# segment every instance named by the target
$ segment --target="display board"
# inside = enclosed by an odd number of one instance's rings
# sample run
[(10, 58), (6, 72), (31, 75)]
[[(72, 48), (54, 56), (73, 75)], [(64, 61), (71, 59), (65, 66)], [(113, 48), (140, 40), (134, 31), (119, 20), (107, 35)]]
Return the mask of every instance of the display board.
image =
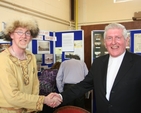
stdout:
[(84, 39), (83, 41), (84, 37), (84, 33), (83, 30), (76, 30), (72, 31), (65, 31), (55, 32), (55, 36), (57, 40), (55, 43), (56, 47), (55, 45), (55, 51), (56, 61), (60, 61), (61, 62), (65, 60), (69, 59), (69, 58), (71, 54), (75, 54), (79, 56), (81, 60), (85, 61), (84, 60)]
[(104, 30), (95, 30), (91, 32), (91, 37), (92, 35), (91, 40), (91, 59), (92, 57), (91, 61), (92, 63), (94, 59), (98, 57), (107, 53), (107, 51), (104, 46), (104, 35), (103, 37), (104, 33)]
[(55, 52), (54, 54), (55, 40), (53, 34), (53, 32), (45, 31), (42, 30), (42, 32), (41, 30), (37, 38), (33, 38), (27, 49), (28, 49), (34, 54), (35, 54), (37, 60), (38, 70), (39, 72), (43, 70), (44, 69), (50, 68), (54, 63), (54, 56)]
[(141, 55), (141, 30), (132, 30), (131, 33), (131, 52)]

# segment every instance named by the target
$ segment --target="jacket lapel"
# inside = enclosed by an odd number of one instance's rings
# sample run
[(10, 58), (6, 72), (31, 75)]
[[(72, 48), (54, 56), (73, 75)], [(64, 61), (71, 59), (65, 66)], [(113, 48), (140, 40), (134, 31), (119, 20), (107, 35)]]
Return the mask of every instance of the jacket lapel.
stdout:
[[(132, 64), (131, 62), (132, 58), (129, 52), (127, 50), (126, 52), (122, 62), (119, 70), (115, 79), (113, 86), (113, 89), (122, 79), (123, 78), (128, 75), (126, 74), (130, 68), (131, 68)], [(115, 68), (116, 68), (116, 67), (115, 66)]]
[(102, 84), (103, 82), (104, 94), (105, 96), (106, 94), (106, 83), (107, 73), (107, 69), (109, 58), (109, 54), (103, 59), (103, 63), (102, 68), (104, 70), (100, 70), (102, 71), (102, 76), (103, 80)]

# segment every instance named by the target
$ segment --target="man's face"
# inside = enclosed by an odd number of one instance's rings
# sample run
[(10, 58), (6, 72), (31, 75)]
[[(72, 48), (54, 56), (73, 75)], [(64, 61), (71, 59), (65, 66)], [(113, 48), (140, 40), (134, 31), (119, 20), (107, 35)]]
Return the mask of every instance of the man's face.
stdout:
[(12, 39), (14, 44), (18, 46), (20, 48), (25, 49), (31, 40), (32, 39), (30, 31), (25, 28), (19, 27), (16, 29), (15, 30), (11, 35), (10, 35)]
[(109, 29), (107, 32), (106, 36), (104, 40), (104, 44), (109, 53), (112, 57), (117, 57), (121, 55), (121, 54), (125, 52), (127, 44), (128, 44), (128, 39), (129, 38), (125, 39), (122, 34), (122, 30), (120, 29)]

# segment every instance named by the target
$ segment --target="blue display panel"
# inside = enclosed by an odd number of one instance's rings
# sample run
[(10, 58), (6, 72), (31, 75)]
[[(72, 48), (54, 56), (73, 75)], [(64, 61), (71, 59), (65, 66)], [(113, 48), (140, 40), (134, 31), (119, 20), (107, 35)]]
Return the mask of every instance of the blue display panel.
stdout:
[(130, 34), (131, 38), (131, 46), (130, 44), (131, 48), (131, 52), (136, 53), (140, 55), (141, 55), (141, 30), (134, 30), (133, 32), (132, 30)]
[[(83, 38), (84, 34), (84, 31), (82, 30), (75, 30), (73, 31), (67, 31), (59, 32), (55, 32), (55, 37), (56, 35), (57, 41), (55, 43), (55, 48), (61, 48), (62, 50), (62, 35), (65, 34), (73, 33), (74, 39), (74, 43), (78, 41), (79, 42), (83, 45), (80, 47), (80, 51), (82, 51), (80, 55), (80, 53), (76, 51), (71, 51), (75, 53), (71, 53), (74, 54), (75, 54), (79, 55), (82, 60), (84, 60), (84, 39), (83, 41), (84, 37)], [(62, 61), (69, 59), (66, 57), (66, 51), (61, 50), (63, 51), (61, 51), (61, 56), (60, 56)]]

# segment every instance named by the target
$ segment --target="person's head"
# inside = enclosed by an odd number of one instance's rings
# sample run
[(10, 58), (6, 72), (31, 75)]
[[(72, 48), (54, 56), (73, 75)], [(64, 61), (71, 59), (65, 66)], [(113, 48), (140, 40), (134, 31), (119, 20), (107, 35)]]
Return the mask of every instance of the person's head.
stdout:
[(104, 38), (104, 44), (107, 50), (112, 57), (117, 57), (121, 55), (121, 54), (125, 52), (126, 48), (126, 47), (128, 44), (128, 37), (126, 28), (122, 25), (121, 24), (113, 23), (111, 24), (110, 24), (105, 27)]
[(77, 55), (70, 54), (69, 57), (71, 59), (81, 60), (79, 59), (81, 58)]
[(73, 55), (73, 58), (77, 60), (80, 60), (80, 57), (77, 55)]
[(26, 17), (22, 18), (24, 17), (20, 18), (18, 18), (10, 21), (10, 22), (6, 24), (6, 29), (5, 27), (4, 34), (5, 34), (4, 39), (7, 41), (13, 41), (11, 42), (22, 48), (26, 48), (28, 44), (31, 40), (32, 38), (36, 38), (39, 32), (38, 24), (37, 23), (33, 18)]
[(60, 68), (61, 62), (57, 62), (50, 68), (53, 69), (59, 69)]

